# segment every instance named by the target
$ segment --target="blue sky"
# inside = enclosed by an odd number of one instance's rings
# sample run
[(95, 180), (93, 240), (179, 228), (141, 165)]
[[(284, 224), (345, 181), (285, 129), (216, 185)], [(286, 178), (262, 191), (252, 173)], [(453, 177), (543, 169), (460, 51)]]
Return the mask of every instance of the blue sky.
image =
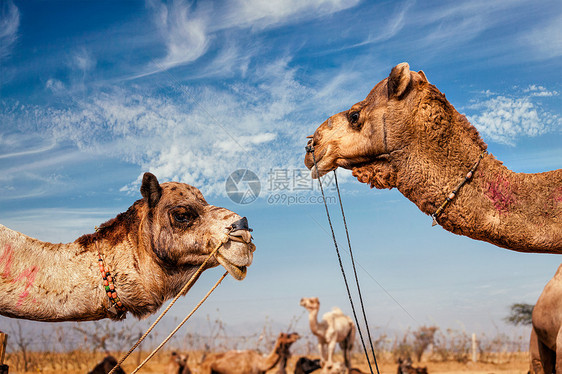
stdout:
[[(299, 190), (294, 177), (303, 170), (305, 137), (328, 117), (363, 99), (375, 84), (386, 77), (394, 65), (404, 61), (424, 73), (478, 129), (493, 154), (515, 172), (536, 172), (562, 168), (562, 4), (558, 1), (459, 1), (455, 2), (300, 0), (278, 2), (257, 0), (184, 2), (136, 1), (7, 1), (1, 2), (0, 25), (0, 223), (34, 237), (55, 242), (69, 242), (122, 211), (139, 198), (139, 182), (143, 172), (152, 171), (161, 181), (178, 180), (199, 187), (210, 202), (248, 216), (258, 250), (246, 280), (240, 283), (229, 279), (211, 298), (199, 315), (217, 315), (228, 325), (262, 325), (267, 319), (283, 326), (299, 317), (299, 329), (307, 329), (298, 300), (304, 296), (320, 296), (323, 313), (335, 305), (350, 311), (317, 188)], [(399, 330), (432, 324), (480, 333), (508, 329), (502, 320), (512, 302), (534, 303), (560, 263), (559, 256), (515, 253), (430, 227), (432, 221), (396, 191), (373, 191), (339, 170), (348, 222), (370, 321), (373, 326)], [(225, 193), (225, 180), (236, 169), (250, 169), (260, 177), (262, 191), (256, 201), (242, 206), (231, 201)], [(219, 276), (220, 270), (208, 271), (175, 313), (179, 317)], [(338, 227), (336, 204), (330, 204)], [(337, 230), (343, 247), (343, 231)]]

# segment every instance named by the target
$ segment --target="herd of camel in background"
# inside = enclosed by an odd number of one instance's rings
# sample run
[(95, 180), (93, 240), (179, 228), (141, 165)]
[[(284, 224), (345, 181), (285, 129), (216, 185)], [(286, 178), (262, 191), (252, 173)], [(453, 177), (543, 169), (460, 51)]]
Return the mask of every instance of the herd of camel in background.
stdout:
[[(407, 62), (394, 67), (389, 76), (377, 84), (365, 99), (322, 123), (308, 142), (305, 163), (315, 179), (339, 167), (350, 169), (360, 182), (379, 188), (396, 188), (446, 230), (515, 251), (542, 253), (562, 253), (562, 169), (536, 174), (516, 173), (508, 169), (491, 154), (475, 128), (446, 99), (422, 72), (411, 71)], [(247, 222), (233, 211), (209, 205), (197, 188), (181, 183), (171, 182), (160, 184), (154, 175), (145, 173), (141, 188), (142, 197), (125, 212), (100, 226), (95, 233), (85, 235), (68, 244), (55, 244), (39, 241), (0, 225), (0, 314), (10, 317), (44, 321), (74, 321), (125, 318), (127, 313), (139, 317), (154, 313), (166, 301), (175, 295), (215, 248), (220, 248), (204, 268), (221, 265), (236, 279), (243, 280), (255, 249)], [(562, 331), (562, 276), (557, 272), (540, 297), (533, 313), (533, 333), (531, 339), (532, 373), (562, 372)], [(330, 359), (336, 344), (318, 323), (316, 327), (324, 369), (331, 365), (342, 366)], [(337, 328), (336, 340), (344, 350), (344, 371), (350, 370), (347, 352), (353, 342), (349, 331), (341, 337)], [(213, 356), (217, 363), (227, 353)], [(346, 320), (335, 315), (336, 319), (344, 325)], [(313, 304), (305, 302), (307, 309)]]
[[(293, 374), (307, 374), (315, 372), (322, 374), (368, 374), (356, 368), (352, 368), (350, 364), (350, 356), (355, 336), (355, 326), (352, 320), (336, 307), (324, 314), (321, 321), (317, 321), (317, 316), (320, 304), (318, 298), (303, 298), (300, 303), (309, 313), (309, 322), (311, 331), (318, 339), (320, 359), (312, 359), (304, 356), (297, 359), (293, 370)], [(261, 374), (278, 367), (274, 374), (287, 374), (287, 363), (291, 356), (290, 348), (300, 337), (298, 333), (280, 333), (270, 353), (264, 355), (254, 350), (233, 350), (225, 352), (204, 353), (195, 371), (188, 366), (188, 354), (179, 354), (175, 352), (171, 352), (164, 374)], [(414, 367), (409, 357), (405, 359), (399, 358), (397, 374), (427, 374), (427, 369)], [(118, 363), (115, 357), (108, 355), (88, 374), (107, 374)], [(340, 345), (344, 359), (344, 363), (334, 362), (333, 355), (336, 344)], [(114, 374), (126, 374), (119, 366)]]

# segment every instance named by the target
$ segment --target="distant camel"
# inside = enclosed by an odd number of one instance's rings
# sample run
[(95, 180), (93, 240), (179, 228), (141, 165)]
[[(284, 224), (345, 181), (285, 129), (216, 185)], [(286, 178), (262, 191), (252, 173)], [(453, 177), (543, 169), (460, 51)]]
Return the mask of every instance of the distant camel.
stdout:
[(308, 374), (313, 372), (321, 368), (321, 360), (319, 359), (315, 359), (313, 360), (306, 357), (300, 357), (295, 364), (294, 374)]
[(187, 363), (188, 358), (188, 354), (179, 354), (175, 352), (171, 352), (169, 363), (167, 364), (165, 374), (192, 374), (192, 373)]
[(411, 359), (409, 357), (405, 359), (400, 358), (398, 359), (398, 363), (397, 374), (428, 374), (427, 369), (427, 367), (414, 367)]
[(316, 321), (320, 306), (319, 299), (315, 297), (313, 298), (302, 298), (299, 304), (309, 311), (309, 323), (311, 331), (318, 339), (318, 346), (323, 366), (332, 363), (333, 356), (336, 345), (339, 343), (343, 354), (346, 368), (350, 369), (350, 353), (354, 343), (355, 337), (355, 326), (351, 318), (345, 315), (339, 308), (335, 307), (331, 311), (324, 314), (320, 322)]
[[(292, 344), (293, 343), (289, 344), (284, 344), (280, 347), (279, 352), (280, 358), (278, 364), (278, 369), (275, 374), (287, 374), (286, 369), (287, 363), (291, 356), (290, 348)], [(297, 338), (298, 334), (296, 333), (291, 333), (293, 334), (289, 334), (289, 339), (291, 339), (291, 336)]]
[[(101, 362), (96, 365), (92, 371), (88, 372), (88, 374), (108, 374), (118, 363), (117, 359), (114, 357), (108, 354)], [(114, 372), (116, 374), (126, 374), (121, 368), (119, 365)]]
[[(313, 147), (318, 170), (314, 169), (313, 153), (306, 153), (305, 162), (315, 178), (339, 167), (351, 169), (354, 176), (361, 182), (377, 188), (396, 188), (423, 212), (431, 216), (446, 230), (515, 251), (528, 252), (562, 253), (562, 169), (540, 173), (515, 173), (506, 167), (491, 154), (487, 153), (487, 147), (475, 127), (448, 102), (444, 94), (428, 81), (424, 73), (411, 71), (407, 63), (401, 63), (393, 68), (388, 77), (377, 84), (364, 100), (352, 105), (350, 109), (333, 115), (318, 127), (308, 145)], [(464, 186), (458, 187), (463, 180), (468, 181)]]
[(140, 190), (143, 198), (137, 201), (125, 212), (101, 225), (95, 233), (85, 235), (68, 244), (52, 244), (34, 239), (0, 225), (0, 314), (9, 317), (43, 321), (73, 321), (96, 320), (105, 318), (123, 319), (127, 311), (139, 318), (154, 313), (164, 302), (177, 294), (218, 244), (225, 243), (205, 267), (211, 268), (221, 264), (238, 280), (244, 279), (255, 249), (246, 219), (229, 210), (209, 205), (199, 190), (186, 184), (173, 182), (160, 184), (154, 175), (145, 172)]
[(562, 374), (562, 265), (560, 265), (552, 279), (545, 286), (532, 312), (532, 329), (530, 343), (530, 372), (536, 374), (550, 374), (554, 372), (557, 374)]
[(289, 346), (299, 339), (299, 335), (296, 333), (287, 334), (281, 332), (272, 350), (267, 356), (263, 356), (259, 353), (253, 350), (235, 351), (230, 351), (222, 353), (212, 353), (206, 356), (200, 367), (199, 374), (263, 374), (274, 367), (279, 361), (281, 357), (280, 353), (285, 349), (285, 346)]

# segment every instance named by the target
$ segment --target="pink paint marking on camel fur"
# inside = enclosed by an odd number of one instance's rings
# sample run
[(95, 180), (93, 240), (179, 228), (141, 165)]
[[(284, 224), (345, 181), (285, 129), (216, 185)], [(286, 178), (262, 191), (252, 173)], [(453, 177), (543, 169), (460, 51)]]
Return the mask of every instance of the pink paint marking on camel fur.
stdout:
[(501, 176), (498, 176), (495, 181), (487, 182), (487, 189), (484, 194), (491, 200), (494, 206), (497, 210), (501, 212), (508, 212), (515, 202), (515, 196), (513, 192), (513, 188), (508, 180)]
[(29, 294), (29, 288), (33, 285), (36, 275), (39, 270), (37, 266), (32, 266), (32, 267), (24, 271), (16, 278), (11, 282), (15, 283), (25, 278), (27, 281), (24, 291), (20, 294), (17, 302), (16, 307), (20, 307), (24, 300)]
[(12, 263), (13, 259), (13, 250), (9, 244), (4, 245), (4, 250), (0, 256), (0, 264), (4, 263), (4, 268), (1, 274), (0, 274), (3, 278), (7, 278), (10, 276)]
[(557, 188), (553, 194), (553, 200), (557, 202), (562, 202), (562, 187)]

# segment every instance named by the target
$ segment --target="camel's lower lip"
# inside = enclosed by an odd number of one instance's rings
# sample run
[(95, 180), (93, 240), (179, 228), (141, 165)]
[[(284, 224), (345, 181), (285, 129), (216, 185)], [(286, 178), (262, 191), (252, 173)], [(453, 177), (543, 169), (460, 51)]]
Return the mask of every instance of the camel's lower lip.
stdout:
[(215, 255), (218, 262), (237, 280), (242, 280), (246, 277), (247, 271), (247, 267), (251, 265), (253, 258), (253, 253), (255, 250), (255, 246), (252, 242), (245, 243), (235, 240), (228, 240), (223, 246)]
[(247, 271), (247, 267), (245, 266), (238, 266), (233, 264), (225, 258), (219, 254), (217, 252), (216, 257), (217, 260), (228, 272), (232, 276), (237, 280), (242, 280), (246, 277)]

